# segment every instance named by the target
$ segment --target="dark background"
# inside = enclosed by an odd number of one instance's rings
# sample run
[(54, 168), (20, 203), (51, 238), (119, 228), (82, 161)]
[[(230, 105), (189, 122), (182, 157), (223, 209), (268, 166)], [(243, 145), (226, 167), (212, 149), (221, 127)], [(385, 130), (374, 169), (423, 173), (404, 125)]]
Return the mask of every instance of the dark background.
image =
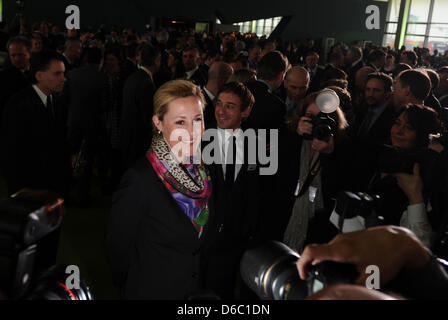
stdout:
[[(161, 18), (174, 19), (187, 19), (193, 21), (204, 21), (215, 22), (217, 16), (224, 23), (229, 24), (237, 22), (280, 16), (291, 18), (284, 28), (275, 32), (285, 40), (294, 40), (310, 38), (315, 39), (330, 37), (335, 38), (336, 42), (342, 41), (348, 43), (359, 40), (364, 41), (371, 41), (375, 44), (381, 45), (387, 10), (388, 3), (370, 0), (278, 0), (274, 1), (258, 0), (228, 0), (224, 1), (196, 0), (173, 0), (163, 1), (131, 0), (124, 1), (112, 0), (60, 0), (56, 1), (42, 0), (24, 0), (25, 4), (24, 14), (28, 23), (42, 20), (53, 21), (65, 30), (65, 21), (68, 15), (64, 12), (68, 5), (77, 5), (80, 9), (81, 27), (104, 23), (108, 26), (115, 25), (119, 27), (131, 27), (141, 32), (147, 24), (157, 27)], [(372, 4), (377, 5), (380, 9), (380, 17), (381, 21), (379, 30), (367, 30), (365, 23), (367, 16), (365, 9)], [(9, 23), (17, 11), (16, 0), (3, 0), (3, 16)]]

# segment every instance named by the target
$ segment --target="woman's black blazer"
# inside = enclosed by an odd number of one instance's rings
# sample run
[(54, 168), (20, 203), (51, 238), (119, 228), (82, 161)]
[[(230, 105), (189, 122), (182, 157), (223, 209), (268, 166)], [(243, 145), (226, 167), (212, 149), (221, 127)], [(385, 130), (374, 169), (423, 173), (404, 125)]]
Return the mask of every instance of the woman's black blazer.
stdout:
[(127, 170), (123, 177), (119, 188), (114, 195), (108, 225), (105, 242), (106, 255), (110, 264), (114, 280), (119, 287), (122, 298), (127, 299), (183, 299), (199, 288), (200, 258), (207, 232), (207, 225), (203, 234), (199, 240), (198, 234), (191, 221), (183, 212), (156, 174), (152, 166), (143, 156), (132, 166)]

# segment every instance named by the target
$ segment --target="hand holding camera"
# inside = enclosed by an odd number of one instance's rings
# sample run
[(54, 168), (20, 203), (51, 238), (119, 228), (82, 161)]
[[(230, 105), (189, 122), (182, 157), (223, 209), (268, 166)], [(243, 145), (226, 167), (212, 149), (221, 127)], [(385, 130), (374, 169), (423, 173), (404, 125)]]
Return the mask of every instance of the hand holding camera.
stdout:
[(413, 174), (401, 173), (396, 173), (392, 175), (396, 178), (399, 186), (407, 196), (409, 200), (409, 205), (412, 205), (424, 202), (423, 197), (422, 191), (423, 187), (422, 180), (420, 176), (420, 167), (418, 163), (414, 163)]
[(419, 268), (426, 264), (430, 259), (430, 255), (423, 245), (413, 233), (404, 228), (393, 226), (384, 226), (367, 229), (362, 231), (340, 234), (327, 244), (311, 245), (306, 247), (297, 263), (297, 266), (301, 279), (306, 279), (310, 268), (314, 265), (327, 260), (346, 263), (351, 263), (355, 265), (360, 275), (356, 282), (357, 284), (364, 285), (366, 278), (370, 275), (365, 272), (368, 265), (376, 265), (381, 271), (381, 285), (385, 285), (391, 280), (404, 268)]

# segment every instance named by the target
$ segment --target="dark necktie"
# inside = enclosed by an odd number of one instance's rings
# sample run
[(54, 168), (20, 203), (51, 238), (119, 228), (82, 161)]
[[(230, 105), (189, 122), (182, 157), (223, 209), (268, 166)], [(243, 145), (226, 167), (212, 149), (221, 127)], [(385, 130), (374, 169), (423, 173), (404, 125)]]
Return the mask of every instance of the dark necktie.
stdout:
[(228, 147), (226, 154), (226, 170), (225, 179), (226, 185), (230, 186), (233, 184), (234, 180), (235, 171), (236, 153), (236, 139), (233, 135), (230, 139)]
[(367, 114), (362, 123), (358, 132), (358, 136), (363, 137), (367, 136), (374, 114), (373, 110), (371, 109), (369, 109)]
[(49, 114), (51, 119), (54, 120), (55, 120), (55, 114), (54, 107), (51, 94), (47, 98), (47, 110)]

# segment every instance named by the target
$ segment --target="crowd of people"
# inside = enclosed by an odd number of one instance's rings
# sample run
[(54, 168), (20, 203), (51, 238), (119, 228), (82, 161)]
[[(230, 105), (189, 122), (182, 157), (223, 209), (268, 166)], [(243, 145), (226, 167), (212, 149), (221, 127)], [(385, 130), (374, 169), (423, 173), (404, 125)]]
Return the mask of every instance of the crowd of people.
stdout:
[[(448, 56), (420, 48), (395, 50), (383, 47), (336, 44), (325, 58), (312, 40), (289, 42), (249, 34), (214, 32), (210, 34), (168, 29), (138, 34), (131, 29), (106, 28), (59, 31), (57, 26), (42, 22), (1, 38), (7, 56), (0, 71), (1, 161), (9, 195), (23, 188), (48, 189), (58, 193), (69, 205), (90, 206), (92, 175), (98, 174), (103, 192), (113, 196), (105, 244), (105, 249), (115, 281), (123, 298), (138, 299), (182, 299), (207, 290), (222, 299), (255, 298), (239, 277), (239, 262), (244, 251), (265, 241), (280, 240), (301, 254), (310, 243), (327, 243), (340, 232), (329, 220), (341, 190), (362, 191), (380, 197), (375, 212), (382, 217), (384, 224), (406, 227), (428, 248), (438, 252), (448, 224), (448, 207), (446, 199), (448, 188), (447, 148), (448, 144)], [(250, 163), (250, 150), (245, 132), (254, 131), (259, 154), (276, 155), (276, 171), (262, 176), (263, 158)], [(330, 89), (338, 96), (339, 106), (330, 112), (323, 110), (317, 100), (323, 89)], [(211, 164), (193, 160), (201, 148), (204, 152), (214, 144), (216, 161)], [(215, 129), (217, 140), (209, 143), (204, 139), (207, 129)], [(318, 131), (322, 117), (327, 118), (324, 133)], [(262, 129), (275, 131), (277, 135), (262, 135)], [(188, 133), (181, 139), (175, 134), (176, 129)]]

